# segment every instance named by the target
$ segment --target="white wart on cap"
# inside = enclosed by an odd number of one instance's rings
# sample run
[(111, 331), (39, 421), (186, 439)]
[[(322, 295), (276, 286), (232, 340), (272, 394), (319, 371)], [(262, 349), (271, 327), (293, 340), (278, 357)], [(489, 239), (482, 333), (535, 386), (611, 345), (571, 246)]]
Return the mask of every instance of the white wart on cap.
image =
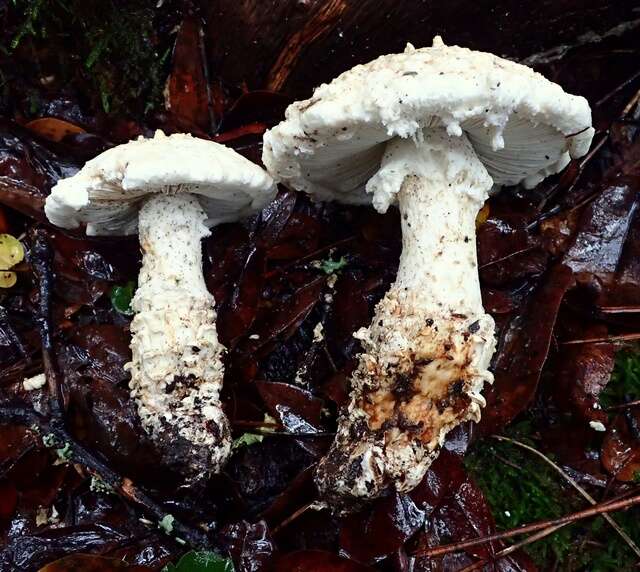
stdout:
[(480, 418), (483, 385), (493, 379), (488, 367), (495, 348), (493, 319), (483, 311), (480, 291), (475, 242), (475, 218), (492, 188), (520, 183), (529, 188), (587, 152), (594, 133), (588, 101), (569, 94), (529, 68), (489, 54), (443, 44), (437, 37), (432, 48), (416, 49), (409, 45), (404, 54), (387, 55), (352, 69), (316, 89), (311, 99), (290, 105), (285, 120), (264, 135), (263, 162), (275, 179), (320, 199), (356, 204), (372, 203), (381, 213), (397, 203), (402, 218), (403, 248), (396, 280), (377, 307), (371, 325), (356, 333), (364, 348), (352, 377), (349, 404), (341, 415), (335, 442), (316, 470), (316, 483), (322, 495), (335, 507), (345, 510), (363, 500), (381, 495), (391, 487), (404, 492), (418, 485), (449, 431), (464, 420)]
[(63, 228), (76, 228), (85, 223), (88, 235), (123, 235), (138, 232), (143, 258), (137, 290), (132, 303), (135, 315), (131, 325), (132, 362), (126, 366), (131, 372), (131, 393), (137, 404), (142, 424), (161, 450), (166, 462), (196, 479), (220, 470), (229, 454), (231, 442), (230, 431), (219, 398), (223, 377), (222, 355), (225, 349), (217, 339), (215, 301), (205, 285), (202, 269), (201, 239), (209, 235), (209, 227), (222, 222), (235, 221), (261, 209), (275, 195), (275, 183), (264, 170), (225, 146), (183, 134), (167, 136), (158, 131), (153, 139), (141, 138), (108, 150), (89, 162), (73, 177), (59, 181), (46, 201), (45, 212), (52, 223)]

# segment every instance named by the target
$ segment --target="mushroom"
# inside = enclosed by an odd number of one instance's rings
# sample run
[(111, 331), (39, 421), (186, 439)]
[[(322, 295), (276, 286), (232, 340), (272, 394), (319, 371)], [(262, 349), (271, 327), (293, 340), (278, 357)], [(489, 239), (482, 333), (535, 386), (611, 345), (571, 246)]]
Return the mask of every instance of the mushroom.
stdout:
[(153, 138), (135, 140), (108, 150), (90, 161), (75, 176), (59, 181), (46, 201), (45, 211), (49, 221), (62, 228), (76, 228), (85, 222), (87, 235), (130, 235), (138, 231), (143, 256), (138, 288), (132, 301), (135, 315), (131, 324), (132, 361), (125, 366), (131, 371), (130, 387), (144, 428), (158, 446), (166, 462), (195, 478), (219, 471), (229, 454), (231, 446), (230, 430), (219, 399), (224, 370), (221, 359), (225, 349), (217, 339), (215, 300), (206, 288), (202, 266), (201, 239), (209, 235), (209, 228), (223, 222), (235, 221), (262, 208), (275, 194), (275, 183), (264, 170), (225, 146), (183, 134), (165, 135), (159, 130)]
[(444, 44), (437, 36), (431, 48), (415, 49), (409, 44), (403, 54), (385, 55), (365, 65), (359, 65), (316, 89), (309, 100), (294, 103), (286, 110), (286, 119), (264, 135), (263, 163), (276, 180), (321, 199), (361, 205), (370, 202), (381, 213), (396, 203), (401, 215), (403, 246), (396, 281), (378, 304), (371, 325), (356, 332), (364, 347), (350, 382), (350, 400), (339, 419), (337, 435), (330, 450), (316, 470), (316, 483), (322, 495), (337, 507), (379, 496), (391, 488), (406, 492), (418, 484), (438, 452), (448, 431), (465, 420), (479, 420), (484, 401), (480, 390), (494, 379), (488, 368), (495, 348), (493, 319), (483, 309), (478, 275), (474, 220), (492, 188), (521, 183), (528, 189), (588, 151), (593, 135), (590, 108), (585, 98), (573, 96), (527, 67), (489, 54)]

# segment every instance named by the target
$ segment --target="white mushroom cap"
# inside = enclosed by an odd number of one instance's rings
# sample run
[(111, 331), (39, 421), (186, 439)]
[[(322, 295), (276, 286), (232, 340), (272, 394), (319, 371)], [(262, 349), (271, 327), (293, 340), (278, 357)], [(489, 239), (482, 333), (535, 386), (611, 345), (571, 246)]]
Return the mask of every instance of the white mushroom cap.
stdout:
[(148, 194), (159, 193), (175, 194), (184, 192), (196, 195), (209, 218), (207, 222), (211, 225), (234, 221), (262, 208), (274, 197), (276, 189), (274, 181), (263, 169), (224, 145), (183, 134), (166, 135), (158, 130), (151, 139), (141, 138), (109, 149), (89, 162), (73, 177), (59, 181), (46, 201), (45, 212), (51, 223), (64, 228), (76, 228), (82, 223), (87, 223), (87, 235), (124, 235), (136, 233), (140, 203)]
[[(513, 185), (521, 182), (527, 187), (534, 186), (547, 176), (563, 169), (572, 157), (576, 158), (586, 154), (593, 136), (590, 108), (585, 98), (566, 94), (561, 87), (525, 66), (489, 54), (455, 46), (445, 46), (437, 36), (432, 47), (417, 50), (408, 44), (405, 53), (382, 56), (367, 64), (357, 66), (316, 89), (311, 99), (293, 104), (286, 110), (286, 120), (265, 134), (263, 160), (270, 173), (278, 180), (294, 188), (314, 194), (320, 199), (359, 204), (372, 201), (365, 193), (366, 182), (377, 172), (388, 140), (395, 137), (420, 138), (424, 129), (443, 125), (451, 136), (465, 132), (496, 185)], [(396, 200), (394, 196), (377, 196), (384, 191), (372, 188), (374, 205), (382, 212)]]

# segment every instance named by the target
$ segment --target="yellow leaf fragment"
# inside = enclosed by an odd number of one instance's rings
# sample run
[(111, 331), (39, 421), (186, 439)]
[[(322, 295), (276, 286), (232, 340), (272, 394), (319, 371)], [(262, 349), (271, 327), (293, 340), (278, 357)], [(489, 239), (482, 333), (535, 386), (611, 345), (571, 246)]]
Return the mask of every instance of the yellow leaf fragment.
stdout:
[(16, 273), (8, 271), (0, 271), (0, 288), (10, 288), (15, 285), (17, 281), (17, 277)]
[(24, 259), (24, 249), (21, 242), (11, 235), (7, 234), (0, 234), (0, 270), (7, 270), (19, 263)]

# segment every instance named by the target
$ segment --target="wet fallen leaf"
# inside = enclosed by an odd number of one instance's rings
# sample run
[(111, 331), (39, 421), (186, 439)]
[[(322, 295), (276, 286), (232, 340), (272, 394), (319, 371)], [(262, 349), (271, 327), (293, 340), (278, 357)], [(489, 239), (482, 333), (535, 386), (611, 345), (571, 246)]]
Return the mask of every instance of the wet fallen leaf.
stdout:
[(366, 563), (373, 563), (393, 553), (418, 531), (425, 519), (425, 512), (419, 508), (409, 496), (397, 493), (393, 493), (388, 497), (375, 502), (360, 513), (349, 516), (343, 524), (340, 534), (340, 546), (343, 553), (356, 561)]
[(500, 336), (499, 346), (494, 361), (494, 384), (484, 391), (487, 401), (478, 429), (485, 435), (499, 430), (527, 407), (535, 394), (542, 369), (547, 357), (559, 308), (566, 292), (572, 283), (573, 277), (571, 270), (563, 266), (554, 266), (536, 291), (531, 294), (522, 313), (513, 318)]
[[(598, 422), (606, 425), (608, 418), (599, 403), (599, 395), (609, 382), (614, 365), (615, 351), (613, 344), (579, 344), (565, 348), (560, 357), (560, 362), (557, 367), (556, 390), (559, 402), (563, 400), (565, 404), (583, 418), (586, 423), (593, 422)], [(579, 336), (586, 339), (597, 337), (607, 337), (607, 328), (603, 326), (593, 326), (582, 330)]]
[(640, 440), (637, 435), (634, 435), (633, 426), (637, 428), (640, 421), (640, 414), (632, 417), (628, 423), (623, 415), (616, 416), (607, 433), (603, 442), (601, 456), (604, 467), (619, 481), (632, 482), (640, 478)]
[(85, 133), (85, 130), (81, 127), (64, 120), (53, 117), (42, 117), (29, 122), (24, 126), (43, 138), (56, 142), (61, 141), (70, 135), (74, 134)]
[(266, 569), (276, 549), (265, 521), (260, 521), (252, 524), (246, 521), (227, 525), (221, 532), (223, 542), (235, 565), (236, 572), (259, 572)]

